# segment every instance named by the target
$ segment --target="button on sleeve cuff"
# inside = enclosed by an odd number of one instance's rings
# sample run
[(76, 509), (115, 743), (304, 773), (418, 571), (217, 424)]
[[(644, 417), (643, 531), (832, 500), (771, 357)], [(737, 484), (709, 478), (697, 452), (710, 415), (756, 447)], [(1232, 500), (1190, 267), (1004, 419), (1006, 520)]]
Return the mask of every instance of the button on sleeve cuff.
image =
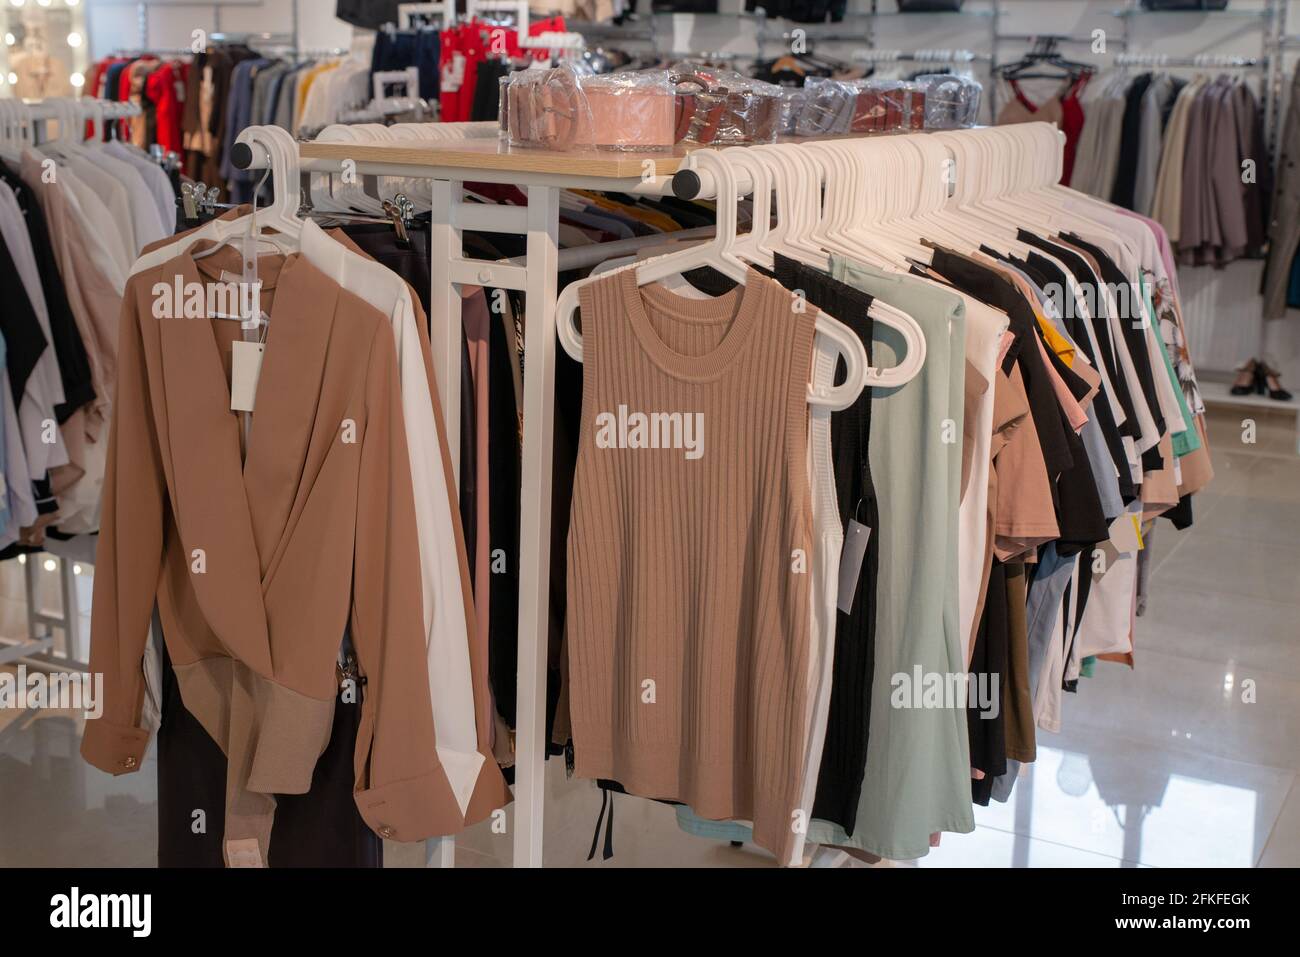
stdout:
[(86, 723), (81, 749), (82, 757), (89, 763), (102, 770), (115, 775), (131, 773), (141, 768), (150, 737), (149, 732), (140, 728), (116, 724), (100, 719), (89, 719)]
[(410, 842), (454, 834), (463, 829), (464, 821), (443, 769), (438, 768), (421, 776), (354, 792), (356, 805), (367, 825), (383, 838), (399, 842)]

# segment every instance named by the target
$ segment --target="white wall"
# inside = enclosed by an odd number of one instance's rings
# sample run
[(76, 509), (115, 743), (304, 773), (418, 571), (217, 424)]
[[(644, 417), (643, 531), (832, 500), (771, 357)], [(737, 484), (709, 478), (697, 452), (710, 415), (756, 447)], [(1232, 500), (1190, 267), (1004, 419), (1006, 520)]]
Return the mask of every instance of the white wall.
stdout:
[[(220, 7), (186, 0), (147, 0), (146, 13), (147, 45), (153, 49), (180, 49), (190, 47), (193, 30), (240, 32), (291, 32), (296, 4), (298, 9), (299, 46), (304, 49), (348, 48), (353, 27), (335, 17), (335, 0), (265, 0), (249, 3), (244, 0), (230, 0)], [(140, 18), (135, 0), (84, 0), (88, 4), (89, 28), (93, 56), (99, 58), (119, 49), (135, 49), (141, 46)]]

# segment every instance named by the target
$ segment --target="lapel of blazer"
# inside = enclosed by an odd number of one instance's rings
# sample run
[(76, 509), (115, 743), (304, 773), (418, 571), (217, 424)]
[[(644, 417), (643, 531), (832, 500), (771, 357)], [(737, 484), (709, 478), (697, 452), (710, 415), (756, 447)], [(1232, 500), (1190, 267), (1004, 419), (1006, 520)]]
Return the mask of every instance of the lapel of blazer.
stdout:
[(300, 255), (287, 262), (278, 279), (243, 474), (253, 532), (261, 561), (262, 580), (264, 587), (291, 530), (289, 520), (299, 499), (309, 492), (326, 452), (338, 436), (339, 422), (317, 422), (328, 352), (338, 299), (339, 286)]
[[(166, 438), (172, 466), (172, 504), (184, 551), (190, 564), (191, 582), (205, 620), (231, 654), (266, 676), (273, 674), (258, 558), (245, 489), (240, 447), (240, 418), (230, 410), (229, 385), (209, 318), (157, 318)], [(189, 254), (183, 254), (159, 269), (157, 282), (172, 283), (178, 276), (186, 283), (206, 284)]]

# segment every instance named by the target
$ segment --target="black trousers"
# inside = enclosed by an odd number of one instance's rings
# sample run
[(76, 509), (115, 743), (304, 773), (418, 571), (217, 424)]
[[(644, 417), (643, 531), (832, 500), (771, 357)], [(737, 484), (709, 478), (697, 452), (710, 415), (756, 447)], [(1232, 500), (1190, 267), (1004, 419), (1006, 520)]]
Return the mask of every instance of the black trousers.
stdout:
[[(164, 649), (161, 725), (157, 736), (158, 816), (158, 865), (173, 868), (223, 867), (224, 808), (227, 761), (222, 751), (182, 702), (175, 674)], [(278, 795), (268, 861), (270, 867), (382, 867), (382, 841), (365, 823), (355, 806), (353, 755), (361, 711), (360, 696), (364, 689), (358, 689), (358, 701), (352, 705), (337, 700), (330, 743), (316, 765), (310, 792), (300, 795)]]

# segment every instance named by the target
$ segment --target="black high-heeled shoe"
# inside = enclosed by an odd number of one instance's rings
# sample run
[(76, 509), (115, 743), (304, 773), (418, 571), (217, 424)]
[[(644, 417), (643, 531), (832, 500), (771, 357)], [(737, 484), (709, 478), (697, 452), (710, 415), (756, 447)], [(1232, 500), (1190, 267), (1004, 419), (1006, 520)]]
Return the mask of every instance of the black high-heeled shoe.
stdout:
[(1258, 366), (1256, 374), (1260, 394), (1266, 393), (1270, 399), (1284, 402), (1289, 401), (1293, 398), (1292, 393), (1282, 388), (1280, 382), (1280, 373), (1261, 362)]
[(1239, 396), (1251, 394), (1263, 390), (1259, 388), (1259, 363), (1253, 358), (1237, 368), (1238, 375), (1230, 389), (1231, 394)]

